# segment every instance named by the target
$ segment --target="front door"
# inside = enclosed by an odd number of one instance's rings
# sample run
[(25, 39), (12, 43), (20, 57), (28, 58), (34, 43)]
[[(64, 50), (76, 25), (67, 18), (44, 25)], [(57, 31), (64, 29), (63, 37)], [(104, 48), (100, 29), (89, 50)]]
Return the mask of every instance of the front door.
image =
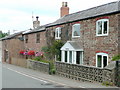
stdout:
[(82, 64), (82, 52), (80, 51), (76, 51), (76, 64)]
[(5, 62), (8, 61), (8, 51), (4, 50), (4, 58)]

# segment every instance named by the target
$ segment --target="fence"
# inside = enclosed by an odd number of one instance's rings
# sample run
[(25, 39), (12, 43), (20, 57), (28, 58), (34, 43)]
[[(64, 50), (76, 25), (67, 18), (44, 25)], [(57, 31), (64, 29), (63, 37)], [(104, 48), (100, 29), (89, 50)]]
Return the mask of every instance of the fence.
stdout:
[(49, 73), (49, 64), (47, 63), (43, 63), (38, 61), (28, 60), (27, 61), (27, 66), (28, 68), (40, 71), (44, 72)]
[(112, 69), (113, 70), (109, 69), (103, 69), (95, 67), (81, 65), (71, 64), (62, 62), (58, 62), (57, 60), (56, 65), (56, 73), (57, 75), (61, 75), (61, 76), (76, 80), (83, 81), (95, 82), (99, 82), (101, 83), (105, 81), (112, 83), (115, 83), (115, 78), (114, 71), (116, 70)]

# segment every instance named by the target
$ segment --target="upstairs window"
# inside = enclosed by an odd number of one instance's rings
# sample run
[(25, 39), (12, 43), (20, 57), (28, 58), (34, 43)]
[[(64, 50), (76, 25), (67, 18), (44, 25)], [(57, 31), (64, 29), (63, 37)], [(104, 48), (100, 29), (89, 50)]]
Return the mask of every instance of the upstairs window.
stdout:
[(102, 68), (107, 66), (108, 64), (108, 54), (104, 53), (97, 53), (96, 56), (96, 67), (98, 67)]
[(36, 36), (36, 43), (40, 43), (40, 33), (37, 33)]
[(25, 43), (28, 43), (28, 35), (25, 35)]
[(103, 36), (108, 35), (109, 25), (109, 20), (107, 19), (100, 19), (102, 20), (98, 20), (96, 23), (96, 35), (99, 36)]
[(61, 39), (61, 27), (59, 27), (55, 29), (55, 39)]
[(80, 24), (74, 24), (72, 27), (72, 35), (73, 39), (75, 37), (80, 37)]

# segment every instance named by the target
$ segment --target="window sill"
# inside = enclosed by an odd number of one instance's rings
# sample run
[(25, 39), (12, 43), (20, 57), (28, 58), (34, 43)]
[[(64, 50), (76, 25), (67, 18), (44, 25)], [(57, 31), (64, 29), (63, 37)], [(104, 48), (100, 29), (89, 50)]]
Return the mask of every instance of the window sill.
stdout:
[(108, 36), (108, 34), (104, 34), (100, 35), (96, 35), (97, 37), (102, 36)]
[(55, 38), (55, 40), (60, 40), (62, 38)]
[(80, 36), (72, 36), (72, 38), (80, 38)]

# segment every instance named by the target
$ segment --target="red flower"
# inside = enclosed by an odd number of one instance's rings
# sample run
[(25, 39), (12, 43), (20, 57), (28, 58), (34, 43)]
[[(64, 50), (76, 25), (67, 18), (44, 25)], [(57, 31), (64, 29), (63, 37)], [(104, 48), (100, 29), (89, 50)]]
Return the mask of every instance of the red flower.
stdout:
[(23, 50), (22, 49), (19, 53), (22, 55), (23, 55), (25, 51)]
[(28, 55), (35, 55), (35, 52), (31, 50), (29, 52), (28, 50)]

